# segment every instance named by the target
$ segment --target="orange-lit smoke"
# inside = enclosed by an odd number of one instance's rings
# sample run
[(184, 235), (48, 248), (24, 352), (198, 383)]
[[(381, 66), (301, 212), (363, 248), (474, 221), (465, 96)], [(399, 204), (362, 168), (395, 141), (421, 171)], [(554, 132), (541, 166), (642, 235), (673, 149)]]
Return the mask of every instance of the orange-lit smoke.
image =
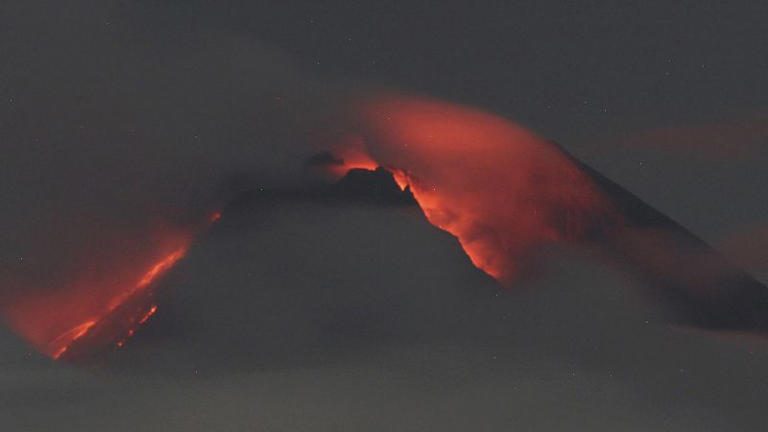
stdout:
[(503, 118), (478, 110), (438, 101), (410, 97), (385, 96), (366, 100), (355, 107), (359, 118), (357, 151), (361, 147), (378, 164), (390, 169), (401, 188), (408, 185), (429, 221), (456, 236), (474, 264), (500, 281), (510, 281), (519, 274), (520, 263), (533, 248), (549, 243), (582, 239), (591, 230), (616, 216), (607, 200), (598, 192), (592, 183), (560, 149), (523, 128)]

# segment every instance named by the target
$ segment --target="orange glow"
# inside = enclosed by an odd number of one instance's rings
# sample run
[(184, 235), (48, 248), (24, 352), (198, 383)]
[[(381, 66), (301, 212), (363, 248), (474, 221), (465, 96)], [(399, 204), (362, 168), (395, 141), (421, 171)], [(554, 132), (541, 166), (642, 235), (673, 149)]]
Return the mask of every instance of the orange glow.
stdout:
[(560, 149), (529, 131), (503, 118), (478, 110), (439, 101), (407, 97), (385, 96), (364, 101), (357, 106), (364, 151), (379, 164), (388, 168), (401, 188), (409, 186), (428, 220), (434, 225), (456, 236), (474, 265), (501, 281), (509, 281), (518, 276), (522, 260), (536, 247), (549, 243), (582, 239), (595, 224), (617, 217), (608, 202), (595, 188), (591, 181)]
[[(39, 295), (27, 295), (9, 303), (4, 309), (5, 318), (11, 326), (41, 352), (55, 359), (63, 358), (65, 353), (70, 356), (70, 347), (76, 343), (92, 343), (94, 339), (89, 335), (98, 329), (100, 343), (110, 338), (119, 338), (120, 334), (105, 335), (105, 326), (115, 332), (119, 332), (133, 321), (140, 321), (142, 317), (132, 318), (121, 311), (118, 319), (126, 321), (122, 326), (109, 322), (113, 314), (129, 299), (133, 302), (146, 291), (148, 299), (151, 294), (147, 290), (184, 256), (191, 243), (192, 233), (166, 232), (152, 244), (167, 251), (156, 251), (154, 259), (126, 256), (124, 263), (113, 267), (111, 271), (96, 266), (107, 266), (97, 257), (83, 267), (82, 276), (78, 279), (62, 285), (60, 289), (45, 292)], [(141, 314), (142, 308), (132, 308), (130, 313)], [(155, 306), (151, 313), (157, 311)]]
[(79, 339), (85, 335), (97, 322), (96, 320), (89, 320), (76, 326), (58, 337), (50, 343), (52, 351), (51, 357), (57, 359), (67, 351), (71, 343)]
[(139, 319), (138, 324), (142, 325), (147, 322), (147, 321), (151, 316), (155, 314), (158, 308), (155, 304), (150, 309), (144, 316)]
[(341, 159), (342, 163), (338, 165), (331, 165), (324, 167), (334, 180), (338, 180), (346, 174), (350, 169), (360, 169), (375, 170), (379, 165), (376, 161), (369, 156), (364, 147), (362, 137), (355, 135), (348, 135), (341, 138), (333, 152), (333, 154)]
[[(519, 277), (526, 259), (539, 247), (554, 243), (581, 240), (596, 228), (617, 221), (619, 217), (605, 197), (598, 191), (590, 178), (557, 147), (527, 130), (503, 118), (475, 109), (438, 101), (410, 97), (384, 96), (362, 101), (355, 108), (356, 118), (352, 132), (341, 136), (331, 153), (344, 161), (331, 161), (327, 169), (338, 179), (352, 168), (373, 169), (382, 166), (389, 170), (401, 189), (409, 188), (430, 223), (454, 235), (474, 265), (506, 284)], [(105, 248), (98, 244), (105, 256), (62, 257), (62, 261), (71, 260), (75, 276), (62, 282), (55, 290), (38, 290), (7, 303), (2, 310), (9, 324), (40, 351), (54, 358), (76, 357), (84, 345), (100, 343), (121, 345), (158, 310), (151, 302), (151, 286), (182, 259), (202, 226), (220, 220), (221, 212), (213, 212), (201, 226), (121, 234)], [(106, 322), (120, 320), (121, 326)]]
[[(181, 228), (167, 228), (153, 231), (144, 241), (138, 241), (126, 234), (116, 237), (116, 250), (104, 250), (103, 254), (87, 257), (61, 257), (77, 264), (74, 280), (64, 281), (54, 290), (35, 290), (6, 302), (2, 312), (9, 325), (41, 352), (55, 359), (79, 358), (82, 354), (115, 343), (120, 346), (157, 312), (158, 307), (152, 303), (152, 286), (185, 256), (195, 235), (203, 228), (221, 218), (221, 213), (216, 211), (206, 224)], [(132, 248), (121, 248), (129, 244)]]
[(126, 333), (125, 337), (117, 341), (114, 345), (118, 348), (122, 348), (125, 344), (135, 333), (138, 327), (143, 325), (156, 313), (158, 309), (157, 305), (152, 305), (147, 312), (146, 312), (136, 320), (135, 326), (130, 328)]
[[(111, 299), (107, 308), (95, 319), (90, 319), (61, 334), (52, 341), (46, 344), (44, 352), (49, 353), (53, 359), (59, 359), (73, 343), (84, 337), (98, 323), (111, 315), (126, 299), (149, 286), (172, 267), (179, 260), (185, 255), (187, 247), (183, 247), (167, 255), (152, 265), (132, 288), (121, 292)], [(157, 310), (157, 306), (153, 305), (146, 313), (137, 320), (138, 325), (144, 324)], [(130, 328), (126, 337), (131, 337), (135, 332), (135, 328)]]
[(137, 290), (143, 288), (149, 285), (154, 281), (162, 274), (168, 270), (180, 259), (186, 254), (187, 247), (183, 247), (166, 256), (150, 268), (139, 281), (136, 286)]

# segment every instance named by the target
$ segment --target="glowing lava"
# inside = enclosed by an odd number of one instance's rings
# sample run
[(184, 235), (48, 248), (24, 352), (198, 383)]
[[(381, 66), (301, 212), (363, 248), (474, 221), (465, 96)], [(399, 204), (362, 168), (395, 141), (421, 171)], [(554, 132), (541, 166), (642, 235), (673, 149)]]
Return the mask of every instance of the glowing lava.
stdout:
[(139, 281), (136, 286), (136, 289), (141, 289), (146, 287), (156, 280), (159, 276), (173, 267), (173, 265), (185, 255), (187, 247), (183, 247), (164, 257), (150, 268)]
[[(97, 256), (81, 265), (75, 279), (64, 283), (55, 290), (36, 291), (9, 302), (4, 308), (4, 317), (13, 328), (41, 352), (55, 359), (75, 360), (112, 344), (123, 345), (158, 309), (153, 300), (153, 286), (185, 256), (200, 228), (187, 227), (157, 231), (148, 235), (148, 239), (137, 247), (125, 250), (105, 251), (105, 257)], [(204, 226), (217, 221), (221, 218), (221, 212), (214, 212)], [(124, 237), (119, 237), (119, 245), (130, 244)]]
[(135, 327), (130, 328), (126, 333), (126, 336), (115, 343), (117, 348), (121, 348), (124, 346), (128, 339), (132, 337), (136, 332), (137, 328), (145, 324), (158, 310), (158, 306), (153, 304), (148, 311), (138, 318), (136, 322)]
[[(184, 256), (189, 246), (185, 246), (174, 251), (153, 264), (142, 276), (132, 288), (119, 293), (111, 300), (107, 308), (97, 318), (88, 320), (66, 331), (47, 344), (45, 352), (55, 359), (59, 359), (63, 354), (67, 352), (72, 344), (82, 339), (96, 325), (102, 321), (109, 318), (119, 306), (123, 304), (128, 298), (147, 288), (163, 274), (172, 268), (174, 264)], [(151, 305), (149, 311), (136, 321), (140, 325), (147, 321), (151, 315), (157, 311), (157, 305)], [(127, 338), (135, 334), (135, 328), (129, 328)], [(125, 342), (124, 338), (119, 342), (120, 346)]]
[(500, 281), (510, 281), (519, 274), (521, 263), (534, 248), (550, 243), (583, 239), (592, 230), (618, 218), (617, 213), (588, 177), (556, 146), (508, 120), (479, 110), (433, 100), (408, 97), (385, 96), (364, 101), (357, 106), (359, 137), (356, 143), (369, 158), (390, 170), (401, 189), (407, 185), (432, 224), (455, 235), (475, 265)]
[(65, 353), (72, 342), (78, 340), (90, 330), (97, 322), (96, 320), (89, 320), (76, 326), (58, 337), (50, 343), (51, 346), (54, 350), (51, 355), (54, 359), (58, 359), (61, 355)]
[(147, 322), (150, 317), (155, 314), (158, 308), (156, 305), (153, 305), (146, 314), (139, 319), (138, 324), (142, 325)]

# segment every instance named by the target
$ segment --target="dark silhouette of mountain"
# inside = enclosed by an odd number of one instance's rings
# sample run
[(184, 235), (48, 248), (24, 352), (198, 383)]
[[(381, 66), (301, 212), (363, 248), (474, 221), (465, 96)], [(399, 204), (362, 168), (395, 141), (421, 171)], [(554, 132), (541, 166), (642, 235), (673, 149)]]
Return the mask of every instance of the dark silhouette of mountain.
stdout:
[[(622, 224), (607, 223), (601, 228), (588, 230), (587, 238), (574, 239), (575, 243), (598, 248), (610, 263), (639, 276), (651, 297), (666, 311), (668, 320), (679, 324), (714, 330), (761, 332), (768, 329), (768, 288), (731, 263), (714, 249), (673, 220), (650, 206), (633, 194), (585, 164), (569, 156), (594, 183), (621, 216)], [(317, 204), (330, 208), (341, 206), (361, 206), (369, 209), (406, 207), (417, 208), (418, 204), (409, 189), (401, 190), (390, 172), (382, 167), (375, 170), (353, 169), (335, 183), (313, 183), (303, 188), (280, 190), (255, 189), (243, 193), (223, 211), (223, 222), (213, 230), (239, 229), (252, 223), (262, 211), (288, 204)], [(135, 319), (159, 302), (165, 318), (158, 316), (159, 326), (173, 326), (173, 317), (172, 298), (164, 294), (162, 279), (150, 289), (133, 296), (74, 343), (60, 358), (69, 360), (100, 359), (125, 341), (126, 331), (135, 332), (139, 326)], [(476, 282), (488, 285), (485, 275)], [(323, 158), (323, 163), (336, 160), (329, 156)], [(425, 233), (438, 230), (432, 226)]]
[(408, 206), (417, 204), (409, 188), (401, 190), (394, 180), (391, 173), (380, 167), (373, 171), (362, 169), (351, 169), (341, 180), (334, 184), (330, 190), (331, 196), (344, 199), (383, 204)]
[(595, 233), (592, 239), (604, 247), (611, 261), (627, 269), (634, 270), (646, 283), (651, 294), (670, 312), (669, 319), (677, 323), (715, 330), (752, 331), (768, 331), (768, 288), (746, 272), (734, 265), (714, 248), (678, 223), (649, 205), (632, 193), (571, 155), (558, 144), (553, 143), (590, 177), (601, 192), (605, 194), (621, 215), (625, 225), (616, 229), (612, 228)]

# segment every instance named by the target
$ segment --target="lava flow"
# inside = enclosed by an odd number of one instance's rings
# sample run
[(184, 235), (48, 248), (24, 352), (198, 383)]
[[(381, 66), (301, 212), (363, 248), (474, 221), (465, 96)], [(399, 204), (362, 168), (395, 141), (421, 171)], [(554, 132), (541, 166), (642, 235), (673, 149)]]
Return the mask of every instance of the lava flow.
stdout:
[[(151, 266), (131, 289), (121, 292), (110, 301), (108, 308), (95, 319), (91, 319), (62, 334), (49, 344), (52, 358), (57, 359), (61, 358), (63, 354), (67, 353), (73, 345), (87, 336), (96, 325), (103, 325), (105, 321), (114, 319), (115, 311), (125, 304), (129, 298), (135, 296), (147, 288), (162, 275), (173, 267), (186, 253), (189, 245), (185, 245), (162, 258)], [(117, 342), (118, 346), (122, 346), (127, 338), (132, 336), (135, 332), (135, 327), (143, 324), (156, 312), (157, 306), (153, 304), (141, 315), (126, 316), (126, 337)], [(143, 304), (136, 309), (146, 309)]]
[[(39, 294), (29, 294), (10, 302), (4, 311), (5, 318), (11, 326), (41, 352), (55, 359), (78, 360), (107, 347), (116, 345), (120, 348), (158, 309), (154, 299), (153, 286), (185, 256), (198, 229), (189, 228), (177, 229), (154, 232), (143, 245), (135, 249), (141, 252), (117, 251), (115, 260), (99, 257), (93, 257), (94, 261), (82, 266), (78, 277), (53, 291), (43, 291)], [(221, 219), (221, 212), (215, 212), (209, 218), (209, 224)]]
[(357, 140), (344, 139), (337, 150), (343, 156), (352, 141), (357, 157), (346, 165), (350, 168), (368, 168), (369, 159), (390, 170), (401, 188), (408, 186), (429, 221), (434, 225), (455, 235), (475, 266), (502, 282), (509, 282), (519, 275), (521, 263), (534, 248), (549, 243), (584, 239), (592, 230), (611, 225), (620, 218), (610, 203), (591, 181), (558, 147), (506, 119), (478, 110), (439, 101), (411, 97), (386, 96), (365, 100), (354, 108), (359, 118)]

